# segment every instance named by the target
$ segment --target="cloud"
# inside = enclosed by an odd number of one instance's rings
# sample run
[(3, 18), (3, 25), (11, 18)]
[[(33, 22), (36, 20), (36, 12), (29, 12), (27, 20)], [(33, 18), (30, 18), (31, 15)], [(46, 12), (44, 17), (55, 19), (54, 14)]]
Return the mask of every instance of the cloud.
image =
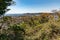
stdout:
[(59, 9), (60, 7), (60, 6), (53, 5), (51, 6), (38, 7), (33, 7), (35, 8), (31, 7), (33, 8), (29, 7), (20, 7), (22, 6), (18, 7), (14, 6), (12, 7), (8, 7), (8, 8), (12, 9), (5, 14), (11, 13), (9, 14), (14, 13), (12, 14), (17, 13), (21, 13), (19, 14), (24, 13), (32, 13), (45, 12), (51, 12), (52, 10)]
[(20, 9), (17, 8), (13, 9), (15, 8), (12, 9), (6, 13), (11, 13), (9, 14), (14, 13), (12, 14), (17, 13), (21, 13), (19, 14), (24, 13), (36, 13), (45, 11), (46, 13), (48, 11), (49, 13), (49, 10), (45, 9), (46, 10), (42, 9), (35, 9), (23, 8), (18, 8)]

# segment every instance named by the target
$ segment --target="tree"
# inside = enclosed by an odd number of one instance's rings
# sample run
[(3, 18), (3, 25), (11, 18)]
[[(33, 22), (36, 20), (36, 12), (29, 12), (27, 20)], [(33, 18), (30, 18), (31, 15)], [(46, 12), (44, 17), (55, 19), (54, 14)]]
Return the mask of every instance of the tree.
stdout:
[(4, 12), (7, 12), (9, 10), (11, 10), (6, 8), (11, 5), (12, 5), (13, 1), (11, 0), (0, 0), (0, 16), (4, 14), (6, 13)]
[[(11, 0), (0, 0), (0, 17), (3, 16), (4, 16), (5, 12), (9, 11), (11, 9), (6, 8), (9, 6), (15, 3)], [(3, 24), (2, 22), (2, 25), (0, 27), (0, 30)]]

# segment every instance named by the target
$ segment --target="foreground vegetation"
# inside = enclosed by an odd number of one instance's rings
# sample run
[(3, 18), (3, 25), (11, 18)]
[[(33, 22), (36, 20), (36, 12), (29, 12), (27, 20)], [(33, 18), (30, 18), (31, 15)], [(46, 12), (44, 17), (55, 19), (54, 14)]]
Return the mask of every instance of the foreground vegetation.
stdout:
[[(1, 18), (0, 23), (0, 24), (3, 23), (2, 28), (0, 30), (0, 40), (60, 40), (60, 15), (59, 14), (51, 15), (53, 14), (44, 13), (46, 14), (41, 14), (37, 16), (24, 16), (18, 17), (18, 20), (16, 16), (16, 18), (12, 17), (14, 18), (10, 17), (6, 16), (7, 17), (3, 17), (3, 21)], [(57, 16), (57, 17), (54, 16), (58, 15)]]

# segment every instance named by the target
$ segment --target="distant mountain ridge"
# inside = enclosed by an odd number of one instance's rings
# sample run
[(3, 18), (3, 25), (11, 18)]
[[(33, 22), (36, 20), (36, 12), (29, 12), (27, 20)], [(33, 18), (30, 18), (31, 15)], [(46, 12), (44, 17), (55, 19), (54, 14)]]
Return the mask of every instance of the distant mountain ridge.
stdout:
[(5, 14), (5, 16), (29, 16), (38, 15), (42, 13), (25, 13), (23, 14)]
[[(20, 14), (16, 13), (18, 14), (5, 14), (5, 16), (33, 16), (36, 15), (34, 16), (39, 15), (43, 13), (26, 13)], [(56, 13), (51, 13), (53, 15)]]

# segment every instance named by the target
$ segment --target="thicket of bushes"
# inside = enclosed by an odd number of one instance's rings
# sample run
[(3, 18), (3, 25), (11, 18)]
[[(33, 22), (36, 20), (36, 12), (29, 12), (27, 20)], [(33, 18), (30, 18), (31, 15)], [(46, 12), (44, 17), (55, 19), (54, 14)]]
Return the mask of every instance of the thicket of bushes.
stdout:
[[(32, 17), (28, 17), (27, 15), (26, 17), (22, 17), (22, 22), (17, 24), (13, 24), (11, 23), (8, 26), (7, 28), (2, 28), (2, 29), (0, 29), (0, 40), (60, 40), (60, 17), (58, 16), (58, 19), (56, 21), (53, 15), (47, 14), (47, 15), (46, 14), (43, 14), (38, 16), (32, 16)], [(12, 19), (10, 17), (4, 17), (4, 21), (8, 23), (9, 21), (8, 20)], [(43, 16), (44, 15), (44, 16)]]

